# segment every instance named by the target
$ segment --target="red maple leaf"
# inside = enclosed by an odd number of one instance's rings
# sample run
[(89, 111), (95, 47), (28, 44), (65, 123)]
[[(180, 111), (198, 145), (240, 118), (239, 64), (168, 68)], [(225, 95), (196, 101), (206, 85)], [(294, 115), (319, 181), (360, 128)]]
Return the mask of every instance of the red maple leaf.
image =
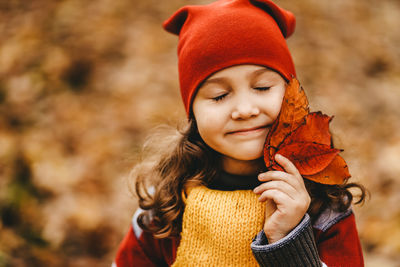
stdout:
[(267, 168), (273, 170), (283, 170), (281, 166), (277, 164), (274, 158), (277, 152), (292, 161), (304, 178), (323, 184), (341, 184), (350, 177), (347, 165), (343, 158), (338, 155), (341, 150), (337, 149), (333, 147), (331, 135), (329, 131), (329, 124), (332, 118), (319, 112), (315, 112), (309, 113), (309, 110), (307, 98), (297, 79), (293, 78), (287, 87), (284, 96), (280, 113), (267, 136), (264, 148), (264, 160)]

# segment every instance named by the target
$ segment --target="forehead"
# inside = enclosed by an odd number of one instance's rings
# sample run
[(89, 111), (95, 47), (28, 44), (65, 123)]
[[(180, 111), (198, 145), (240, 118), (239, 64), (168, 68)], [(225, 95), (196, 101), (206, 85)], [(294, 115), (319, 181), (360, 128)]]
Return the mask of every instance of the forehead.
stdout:
[(215, 73), (210, 76), (201, 84), (200, 88), (204, 87), (208, 84), (213, 83), (218, 83), (223, 82), (227, 79), (245, 79), (250, 80), (262, 75), (263, 77), (267, 77), (272, 79), (281, 77), (280, 74), (273, 70), (263, 66), (257, 65), (236, 65), (221, 70)]

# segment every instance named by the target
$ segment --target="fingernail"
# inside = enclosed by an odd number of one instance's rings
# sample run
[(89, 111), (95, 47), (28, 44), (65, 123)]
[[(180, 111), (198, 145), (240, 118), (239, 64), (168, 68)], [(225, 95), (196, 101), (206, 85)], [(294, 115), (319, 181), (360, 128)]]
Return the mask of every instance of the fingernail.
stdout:
[(258, 190), (258, 187), (257, 187), (253, 189), (253, 192), (257, 194)]
[(258, 180), (262, 180), (264, 177), (264, 175), (263, 174), (259, 174), (258, 176)]
[(275, 157), (277, 159), (281, 159), (282, 157), (280, 154), (276, 154)]

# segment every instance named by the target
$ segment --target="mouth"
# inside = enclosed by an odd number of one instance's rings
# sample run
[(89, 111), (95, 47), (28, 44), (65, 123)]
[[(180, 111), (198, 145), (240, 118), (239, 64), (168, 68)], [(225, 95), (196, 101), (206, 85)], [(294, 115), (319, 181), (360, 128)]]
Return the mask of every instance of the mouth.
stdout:
[(269, 126), (263, 125), (264, 126), (260, 126), (249, 128), (240, 129), (235, 131), (228, 132), (228, 134), (240, 135), (244, 135), (256, 133), (263, 132), (268, 128), (269, 128)]

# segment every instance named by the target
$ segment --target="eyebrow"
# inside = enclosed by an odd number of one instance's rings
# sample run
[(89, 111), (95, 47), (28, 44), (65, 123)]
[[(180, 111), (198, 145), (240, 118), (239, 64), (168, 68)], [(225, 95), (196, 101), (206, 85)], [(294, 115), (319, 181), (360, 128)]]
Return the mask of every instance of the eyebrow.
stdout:
[(274, 72), (267, 68), (263, 68), (258, 70), (257, 70), (251, 73), (250, 73), (248, 77), (253, 78), (258, 76), (266, 72)]
[(226, 79), (224, 78), (220, 78), (216, 77), (218, 78), (207, 79), (209, 80), (204, 81), (202, 85), (200, 86), (203, 87), (204, 87), (209, 84), (214, 83), (218, 83), (216, 84), (222, 83), (226, 83)]
[[(247, 78), (254, 79), (254, 77), (256, 77), (266, 72), (270, 72), (271, 70), (267, 68), (264, 68), (257, 70), (248, 74), (247, 77)], [(204, 81), (204, 82), (201, 86), (203, 87), (207, 85), (207, 84), (214, 83), (225, 83), (225, 80), (227, 80), (223, 77), (217, 77)]]

